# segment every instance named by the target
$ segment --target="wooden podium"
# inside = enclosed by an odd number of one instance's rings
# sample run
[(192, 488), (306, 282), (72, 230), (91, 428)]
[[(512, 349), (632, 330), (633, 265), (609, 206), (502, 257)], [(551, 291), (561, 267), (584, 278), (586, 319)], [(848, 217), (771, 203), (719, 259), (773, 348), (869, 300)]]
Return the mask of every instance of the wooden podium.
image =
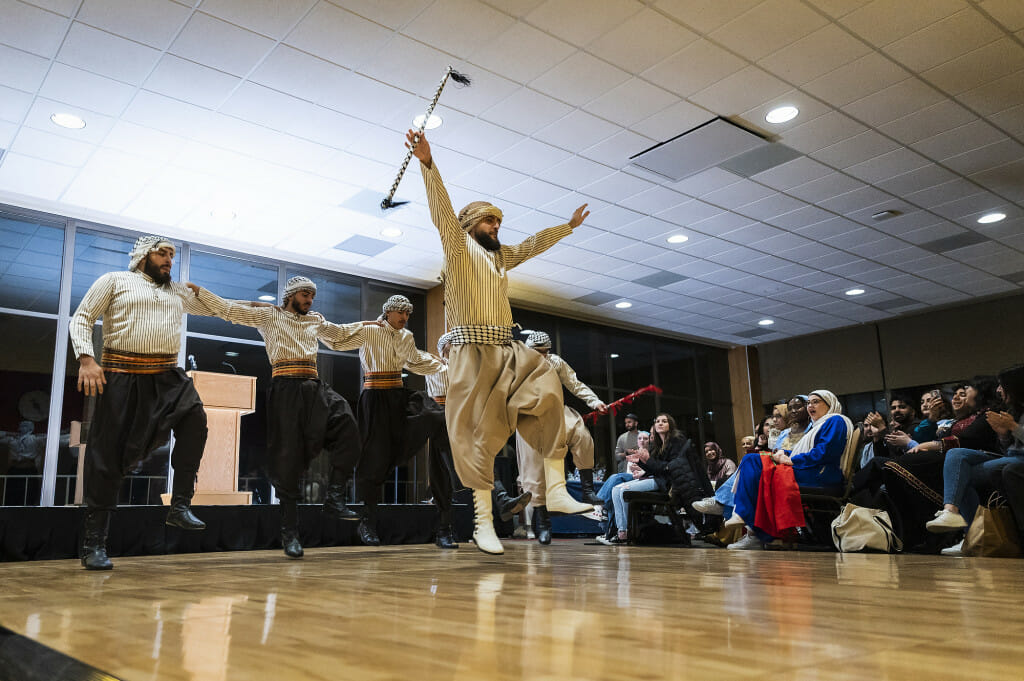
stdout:
[[(238, 467), (241, 417), (255, 411), (256, 377), (199, 371), (189, 371), (189, 375), (204, 405), (208, 421), (208, 437), (198, 474), (195, 494), (192, 501), (193, 505), (251, 505), (252, 492), (238, 490)], [(161, 497), (165, 505), (169, 503), (170, 495), (165, 493)]]

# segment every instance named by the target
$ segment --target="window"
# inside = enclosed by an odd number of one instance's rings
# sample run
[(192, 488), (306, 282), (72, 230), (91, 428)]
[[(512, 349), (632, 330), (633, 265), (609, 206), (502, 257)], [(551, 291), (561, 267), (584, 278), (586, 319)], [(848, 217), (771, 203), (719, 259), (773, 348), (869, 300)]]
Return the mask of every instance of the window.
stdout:
[[(278, 267), (236, 258), (193, 250), (190, 255), (189, 270), (189, 280), (228, 300), (255, 301), (261, 296), (273, 296), (276, 301), (278, 290)], [(187, 324), (188, 332), (247, 339), (260, 340), (260, 335), (255, 328), (237, 325), (218, 318), (190, 315)], [(200, 364), (199, 368), (205, 370), (217, 370)]]
[(64, 235), (63, 228), (0, 215), (0, 307), (54, 314), (58, 312), (58, 304)]

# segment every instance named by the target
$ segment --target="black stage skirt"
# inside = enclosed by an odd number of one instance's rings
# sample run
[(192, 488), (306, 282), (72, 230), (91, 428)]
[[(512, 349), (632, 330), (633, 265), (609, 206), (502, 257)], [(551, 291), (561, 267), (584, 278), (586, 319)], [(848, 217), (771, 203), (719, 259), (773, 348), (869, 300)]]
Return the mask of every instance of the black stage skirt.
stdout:
[(321, 380), (306, 378), (274, 377), (268, 392), (268, 464), (271, 482), (275, 485), (280, 496), (297, 498), (301, 476), (310, 463), (321, 451), (326, 450), (332, 467), (351, 473), (360, 458), (360, 438), (354, 415), (347, 401)]
[(415, 455), (426, 443), (428, 439), (439, 436), (445, 428), (445, 410), (422, 391), (416, 391), (405, 388), (388, 388), (384, 389), (366, 389), (361, 392), (358, 407), (359, 430), (362, 434), (363, 455), (357, 471), (357, 479), (375, 486), (383, 483), (394, 468), (403, 464)]
[(199, 467), (207, 435), (205, 410), (192, 382), (180, 367), (155, 374), (105, 372), (106, 383), (103, 394), (99, 396), (89, 433), (85, 465), (85, 499), (91, 507), (110, 508), (115, 507), (121, 479), (136, 463), (167, 443), (173, 430), (176, 441), (170, 461), (180, 475), (194, 476)]

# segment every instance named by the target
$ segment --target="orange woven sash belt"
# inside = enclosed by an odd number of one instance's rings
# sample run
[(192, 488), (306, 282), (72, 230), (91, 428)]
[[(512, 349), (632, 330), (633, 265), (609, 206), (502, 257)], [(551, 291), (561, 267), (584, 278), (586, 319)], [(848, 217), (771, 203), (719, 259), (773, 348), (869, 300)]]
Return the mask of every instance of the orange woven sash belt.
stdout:
[(445, 396), (437, 396), (432, 398), (436, 403), (444, 407), (446, 398)]
[(155, 374), (165, 372), (177, 368), (177, 354), (143, 354), (104, 349), (102, 357), (102, 366), (104, 371), (118, 373), (143, 374)]
[(380, 389), (399, 388), (403, 387), (401, 372), (367, 372), (364, 376), (363, 389)]
[(282, 359), (274, 362), (272, 368), (272, 377), (307, 378), (318, 378), (318, 372), (315, 360), (297, 359)]

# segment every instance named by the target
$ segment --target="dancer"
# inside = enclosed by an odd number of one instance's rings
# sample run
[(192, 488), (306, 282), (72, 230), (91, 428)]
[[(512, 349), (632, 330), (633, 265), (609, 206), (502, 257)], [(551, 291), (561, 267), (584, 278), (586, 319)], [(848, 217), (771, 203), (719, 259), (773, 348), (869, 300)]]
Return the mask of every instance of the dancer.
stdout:
[(267, 399), (268, 436), (267, 445), (270, 478), (280, 502), (282, 547), (287, 556), (300, 559), (304, 554), (298, 531), (297, 509), (301, 476), (315, 457), (326, 449), (331, 467), (328, 490), (323, 508), (325, 513), (344, 520), (356, 520), (360, 517), (345, 504), (348, 479), (360, 456), (360, 438), (354, 415), (347, 401), (319, 378), (317, 367), (318, 340), (332, 346), (341, 343), (357, 334), (366, 325), (375, 325), (380, 322), (358, 322), (340, 325), (326, 321), (320, 313), (311, 311), (317, 289), (315, 282), (305, 277), (296, 276), (287, 280), (281, 306), (244, 304), (222, 299), (204, 288), (188, 283), (200, 302), (213, 314), (235, 324), (255, 327), (264, 339), (267, 354), (272, 366), (272, 380)]
[[(532, 519), (533, 530), (539, 543), (546, 545), (551, 542), (551, 523), (545, 501), (543, 460), (517, 432), (516, 444), (520, 478), (523, 488), (533, 494)], [(599, 506), (603, 501), (595, 495), (593, 484), (594, 442), (579, 412), (563, 404), (563, 416), (565, 423), (566, 444), (579, 471), (583, 501)], [(563, 386), (587, 404), (591, 409), (603, 414), (607, 412), (607, 407), (588, 386), (579, 380), (575, 372), (567, 362), (556, 354), (550, 352), (551, 340), (547, 333), (538, 331), (529, 335), (525, 345), (543, 355)]]
[[(491, 493), (493, 507), (497, 512), (501, 520), (507, 522), (524, 509), (531, 502), (532, 494), (528, 491), (516, 497), (510, 496), (500, 480), (495, 477), (494, 486)], [(444, 409), (448, 387), (448, 373), (446, 365), (441, 371), (426, 376), (427, 390), (429, 395)], [(449, 470), (457, 489), (463, 488), (454, 469), (454, 463), (451, 458), (451, 451), (446, 428), (443, 439), (437, 438), (441, 446), (447, 446), (447, 456), (444, 460), (445, 470)], [(446, 333), (439, 338), (437, 346), (438, 354), (443, 360), (447, 361), (451, 345), (451, 333)], [(432, 463), (430, 475), (436, 475)], [(431, 439), (431, 446), (433, 449), (435, 440)]]
[[(122, 477), (133, 465), (167, 442), (172, 431), (175, 439), (171, 460), (174, 471), (170, 508), (165, 523), (185, 530), (202, 530), (206, 525), (191, 512), (194, 484), (207, 438), (207, 420), (203, 406), (190, 378), (177, 365), (183, 313), (209, 314), (184, 285), (170, 280), (175, 248), (169, 240), (158, 236), (142, 236), (134, 243), (127, 270), (103, 274), (89, 289), (71, 319), (69, 330), (74, 353), (80, 364), (78, 389), (87, 396), (98, 396), (90, 430), (84, 468), (84, 499), (87, 507), (80, 556), (83, 567), (92, 570), (110, 570), (113, 566), (105, 549), (111, 511), (116, 508)], [(102, 316), (102, 362), (97, 364), (92, 339), (94, 323)]]
[[(445, 429), (444, 411), (423, 392), (404, 388), (402, 380), (403, 368), (425, 376), (445, 369), (444, 361), (416, 348), (414, 336), (406, 327), (414, 306), (404, 295), (393, 295), (384, 303), (380, 326), (367, 326), (346, 342), (331, 346), (338, 351), (358, 348), (364, 379), (357, 410), (363, 453), (356, 472), (357, 485), (365, 505), (365, 514), (358, 527), (359, 538), (367, 545), (380, 546), (377, 528), (377, 510), (382, 485), (394, 469), (415, 455), (430, 439), (441, 437)], [(431, 491), (440, 516), (439, 537), (443, 535), (452, 540), (447, 548), (454, 548), (451, 512), (452, 480), (448, 475), (431, 475), (430, 480)]]
[(445, 305), (447, 322), (453, 329), (446, 414), (456, 468), (462, 482), (474, 490), (475, 528), (473, 538), (480, 551), (500, 555), (504, 550), (493, 529), (490, 492), (493, 486), (493, 461), (496, 453), (516, 429), (544, 458), (547, 504), (550, 511), (576, 513), (592, 510), (592, 506), (574, 501), (566, 491), (562, 461), (565, 451), (560, 384), (541, 356), (512, 339), (513, 320), (508, 297), (508, 270), (541, 253), (566, 236), (587, 217), (586, 204), (578, 208), (568, 223), (542, 231), (516, 246), (502, 246), (497, 238), (503, 213), (495, 206), (481, 201), (470, 203), (456, 216), (425, 137), (408, 130), (406, 144), (419, 159), (432, 219), (440, 234), (444, 257)]

